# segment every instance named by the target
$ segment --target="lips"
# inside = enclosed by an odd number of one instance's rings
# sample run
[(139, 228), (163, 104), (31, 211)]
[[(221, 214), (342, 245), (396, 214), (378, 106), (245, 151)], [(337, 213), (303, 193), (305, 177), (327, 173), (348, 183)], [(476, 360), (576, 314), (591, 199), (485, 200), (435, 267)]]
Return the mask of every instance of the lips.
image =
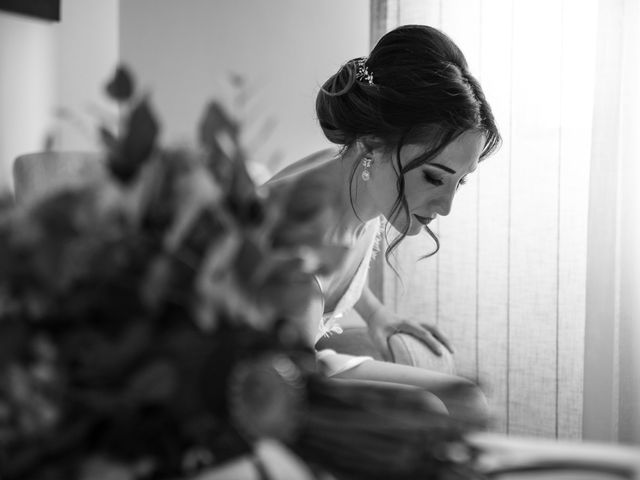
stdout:
[(422, 224), (426, 226), (427, 225), (435, 218), (433, 217), (425, 217), (414, 214), (414, 217)]

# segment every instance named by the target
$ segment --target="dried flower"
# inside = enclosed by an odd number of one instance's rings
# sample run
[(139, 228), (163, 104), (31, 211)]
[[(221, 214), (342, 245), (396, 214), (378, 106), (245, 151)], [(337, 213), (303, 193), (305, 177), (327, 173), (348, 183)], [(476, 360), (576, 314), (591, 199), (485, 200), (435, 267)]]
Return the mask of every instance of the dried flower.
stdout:
[[(297, 224), (283, 215), (291, 197), (260, 192), (245, 169), (245, 157), (238, 140), (239, 128), (216, 102), (208, 105), (200, 127), (200, 149), (166, 149), (157, 144), (159, 126), (148, 99), (137, 94), (131, 74), (121, 67), (105, 90), (126, 109), (119, 136), (103, 125), (99, 128), (105, 151), (104, 172), (99, 179), (61, 189), (23, 205), (2, 209), (0, 221), (0, 348), (0, 478), (6, 479), (55, 475), (80, 478), (101, 471), (101, 475), (131, 478), (135, 465), (145, 464), (144, 477), (169, 477), (205, 464), (214, 464), (249, 448), (228, 422), (224, 381), (210, 385), (208, 380), (228, 376), (233, 365), (219, 358), (221, 338), (256, 337), (251, 348), (236, 350), (251, 358), (255, 350), (301, 348), (294, 318), (311, 292), (312, 275), (331, 262), (319, 249), (318, 238), (295, 236)], [(276, 241), (277, 233), (287, 227), (295, 238), (285, 243)], [(206, 462), (194, 452), (211, 451)], [(277, 334), (283, 327), (288, 335)]]
[(474, 478), (472, 450), (462, 441), (464, 427), (429, 411), (420, 391), (336, 383), (316, 373), (314, 352), (303, 343), (299, 315), (306, 309), (313, 291), (313, 274), (330, 272), (343, 260), (346, 248), (324, 245), (321, 234), (333, 224), (334, 186), (329, 177), (305, 180), (277, 192), (257, 188), (244, 166), (246, 158), (239, 140), (240, 127), (217, 102), (209, 104), (201, 121), (199, 149), (168, 149), (156, 144), (160, 127), (147, 98), (138, 96), (131, 74), (121, 67), (106, 90), (126, 111), (119, 136), (103, 125), (99, 128), (105, 151), (102, 174), (78, 185), (65, 187), (19, 206), (0, 208), (0, 479), (159, 479), (193, 475), (246, 452), (263, 439), (277, 439), (305, 460), (342, 478)]

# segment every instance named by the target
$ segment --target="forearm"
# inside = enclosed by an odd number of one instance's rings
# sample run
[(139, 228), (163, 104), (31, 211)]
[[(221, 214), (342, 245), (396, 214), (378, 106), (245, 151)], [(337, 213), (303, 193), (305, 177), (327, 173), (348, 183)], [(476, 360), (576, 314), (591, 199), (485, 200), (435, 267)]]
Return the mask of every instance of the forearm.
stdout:
[(384, 316), (386, 308), (366, 285), (358, 301), (354, 306), (354, 308), (357, 312), (369, 326), (373, 323), (379, 322), (381, 316)]

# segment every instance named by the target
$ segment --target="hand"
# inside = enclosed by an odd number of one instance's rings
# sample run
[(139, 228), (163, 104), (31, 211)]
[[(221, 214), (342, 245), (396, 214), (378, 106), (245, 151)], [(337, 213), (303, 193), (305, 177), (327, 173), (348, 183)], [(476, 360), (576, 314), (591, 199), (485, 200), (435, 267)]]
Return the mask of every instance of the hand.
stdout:
[(421, 323), (414, 320), (402, 318), (390, 312), (386, 308), (382, 308), (375, 313), (375, 317), (368, 322), (369, 328), (369, 333), (374, 343), (386, 361), (391, 361), (393, 360), (388, 341), (391, 336), (396, 333), (403, 333), (411, 335), (421, 341), (437, 356), (441, 356), (445, 348), (453, 354), (453, 349), (450, 342), (437, 326), (426, 323)]

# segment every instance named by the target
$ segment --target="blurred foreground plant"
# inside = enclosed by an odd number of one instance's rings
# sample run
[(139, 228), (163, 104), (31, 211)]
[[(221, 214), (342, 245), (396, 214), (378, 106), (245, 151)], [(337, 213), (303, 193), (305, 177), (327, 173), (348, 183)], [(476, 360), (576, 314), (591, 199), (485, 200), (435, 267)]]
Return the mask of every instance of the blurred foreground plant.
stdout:
[(119, 134), (103, 125), (99, 130), (105, 153), (100, 176), (1, 211), (0, 226), (0, 479), (172, 478), (189, 476), (251, 451), (254, 442), (262, 438), (275, 438), (316, 468), (344, 478), (473, 478), (474, 451), (462, 441), (463, 427), (431, 412), (420, 391), (338, 383), (316, 374), (314, 352), (304, 344), (296, 317), (306, 308), (314, 287), (313, 274), (329, 272), (342, 261), (345, 249), (322, 244), (322, 235), (332, 224), (333, 187), (320, 181), (301, 181), (282, 191), (259, 190), (248, 175), (239, 139), (240, 127), (217, 102), (208, 105), (200, 123), (198, 149), (169, 149), (158, 145), (160, 126), (147, 98), (137, 94), (134, 78), (121, 67), (105, 89), (125, 113)]

